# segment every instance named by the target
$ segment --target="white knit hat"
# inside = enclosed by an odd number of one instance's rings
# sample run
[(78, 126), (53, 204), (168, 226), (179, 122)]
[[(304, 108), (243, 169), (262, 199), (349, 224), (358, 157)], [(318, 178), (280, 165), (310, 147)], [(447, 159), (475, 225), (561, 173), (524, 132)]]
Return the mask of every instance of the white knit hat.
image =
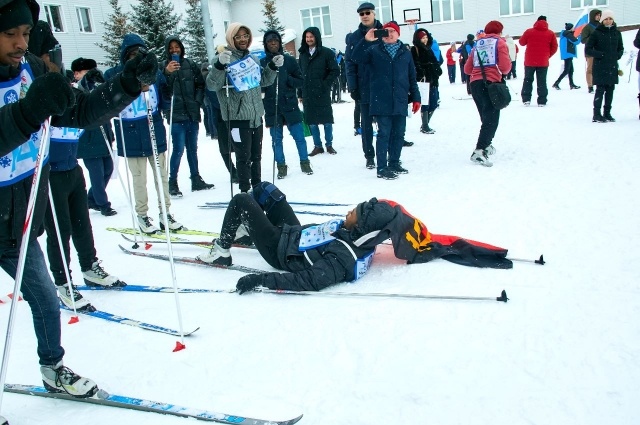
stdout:
[(600, 23), (602, 23), (606, 18), (610, 18), (614, 19), (614, 15), (612, 11), (608, 9), (603, 11), (602, 12), (600, 19)]

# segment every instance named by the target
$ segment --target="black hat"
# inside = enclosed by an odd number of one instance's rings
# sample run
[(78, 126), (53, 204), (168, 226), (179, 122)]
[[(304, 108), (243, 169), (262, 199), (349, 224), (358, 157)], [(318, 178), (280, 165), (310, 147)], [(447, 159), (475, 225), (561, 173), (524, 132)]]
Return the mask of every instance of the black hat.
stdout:
[(468, 39), (466, 40), (473, 41), (475, 37), (473, 34), (468, 34), (466, 38)]
[(538, 21), (541, 20), (547, 21), (547, 17), (543, 15), (540, 15), (537, 19)]
[(91, 59), (86, 59), (81, 57), (74, 60), (71, 65), (71, 69), (74, 73), (75, 72), (97, 68), (97, 64), (95, 60)]
[(573, 28), (573, 24), (571, 23), (565, 23), (565, 30), (571, 30)]
[(365, 10), (375, 10), (375, 6), (372, 3), (366, 2), (364, 3), (363, 3), (358, 6), (357, 11), (358, 13)]
[(25, 0), (17, 0), (12, 1), (0, 8), (0, 31), (5, 31), (11, 28), (17, 27), (21, 25), (34, 25), (32, 5), (31, 5)]
[(281, 41), (280, 37), (277, 33), (273, 32), (271, 32), (265, 36), (264, 42), (266, 43), (270, 41), (271, 40), (275, 39), (279, 42)]
[(371, 198), (369, 201), (361, 203), (356, 207), (357, 222), (354, 228), (351, 232), (352, 239), (355, 240), (372, 232), (381, 230), (394, 218), (396, 213), (393, 207), (391, 207), (387, 202), (378, 202), (377, 198)]

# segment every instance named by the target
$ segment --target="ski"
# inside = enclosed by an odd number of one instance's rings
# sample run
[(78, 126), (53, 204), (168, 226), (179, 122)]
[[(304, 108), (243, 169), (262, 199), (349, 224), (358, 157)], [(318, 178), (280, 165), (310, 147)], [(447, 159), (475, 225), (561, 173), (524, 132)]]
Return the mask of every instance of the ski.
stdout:
[[(192, 241), (176, 237), (172, 237), (171, 241), (173, 245), (174, 244), (180, 244), (191, 245), (209, 249), (212, 247), (212, 241)], [(167, 244), (166, 238), (159, 238), (156, 240), (141, 240), (137, 241), (127, 236), (128, 235), (120, 234), (126, 240), (133, 243), (138, 242), (146, 244), (145, 249), (149, 249), (154, 244)], [(234, 243), (232, 247), (242, 248), (246, 248), (255, 249), (255, 245), (236, 244)]]
[(126, 396), (110, 394), (103, 390), (99, 390), (96, 396), (87, 398), (76, 398), (64, 393), (51, 393), (41, 386), (13, 384), (5, 384), (4, 391), (10, 393), (35, 396), (70, 401), (93, 404), (102, 406), (119, 408), (154, 413), (163, 414), (186, 418), (191, 418), (205, 421), (236, 425), (292, 425), (300, 421), (302, 415), (292, 419), (280, 421), (257, 419), (198, 409)]
[[(94, 317), (117, 323), (123, 324), (136, 327), (143, 329), (176, 336), (180, 336), (182, 334), (177, 330), (176, 330), (160, 326), (125, 317), (98, 310), (94, 311), (87, 311), (77, 310), (77, 313)], [(196, 332), (199, 328), (199, 327), (191, 331), (184, 333), (184, 336), (188, 336)], [(61, 308), (70, 311), (74, 311), (62, 304), (61, 303)]]
[[(202, 236), (219, 237), (219, 233), (206, 231), (191, 229), (183, 229), (181, 230), (171, 231), (170, 234), (173, 235), (185, 235)], [(127, 234), (135, 234), (139, 235), (140, 233), (137, 229), (129, 228), (121, 228), (107, 227), (106, 230), (111, 231)], [(145, 233), (142, 235), (156, 238), (158, 235), (165, 239), (165, 235), (164, 231), (160, 231), (153, 233), (149, 234)]]
[(453, 99), (458, 100), (469, 100), (474, 99), (471, 96), (461, 97), (452, 96)]
[[(224, 266), (216, 264), (212, 264), (200, 261), (193, 257), (180, 257), (174, 256), (173, 259), (175, 263), (198, 265), (208, 267), (226, 269), (238, 271), (245, 273), (265, 273), (265, 270), (255, 269), (249, 267), (237, 265)], [(162, 254), (156, 254), (145, 252), (133, 251), (118, 245), (123, 252), (132, 255), (169, 261), (169, 256)]]
[[(305, 202), (301, 202), (287, 201), (290, 205), (307, 206), (349, 206), (353, 204), (337, 203), (323, 203)], [(222, 201), (218, 202), (205, 202), (205, 205), (223, 205), (226, 207), (228, 206), (228, 202), (226, 201)]]
[(254, 291), (271, 294), (286, 295), (311, 296), (338, 297), (363, 297), (367, 298), (371, 297), (380, 298), (399, 298), (422, 299), (455, 300), (493, 301), (506, 302), (508, 301), (507, 295), (504, 289), (499, 297), (479, 297), (459, 296), (437, 295), (406, 294), (390, 293), (368, 293), (346, 292), (335, 292), (327, 291), (328, 292), (309, 291), (273, 290), (262, 287), (257, 287)]
[[(303, 214), (323, 216), (338, 217), (345, 215), (346, 214), (339, 214), (324, 212), (305, 210), (294, 210), (294, 213), (299, 214)], [(224, 205), (199, 205), (198, 208), (207, 209), (219, 209), (228, 208)]]
[[(127, 286), (121, 287), (99, 286), (75, 286), (75, 289), (81, 291), (86, 290), (109, 291), (151, 292), (160, 293), (174, 293), (174, 287), (153, 286), (147, 285), (134, 285), (128, 284)], [(212, 289), (181, 288), (178, 288), (178, 293), (232, 293), (236, 290)]]

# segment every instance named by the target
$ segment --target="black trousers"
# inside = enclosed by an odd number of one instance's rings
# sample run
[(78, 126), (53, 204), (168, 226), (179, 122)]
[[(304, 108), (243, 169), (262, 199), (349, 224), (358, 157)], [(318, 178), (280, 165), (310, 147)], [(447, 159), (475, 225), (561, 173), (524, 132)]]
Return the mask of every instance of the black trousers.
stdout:
[(275, 268), (280, 268), (277, 251), (283, 224), (296, 225), (301, 224), (285, 198), (274, 204), (266, 213), (251, 195), (245, 193), (235, 194), (230, 202), (226, 211), (218, 243), (223, 248), (230, 248), (235, 238), (236, 232), (240, 224), (244, 224), (257, 249), (268, 264)]
[(562, 79), (567, 75), (569, 80), (571, 88), (573, 85), (574, 87), (573, 76), (574, 71), (573, 62), (573, 58), (569, 58), (564, 60), (564, 67), (563, 71), (558, 78), (554, 84), (558, 85)]
[(234, 151), (233, 138), (230, 139), (229, 136), (227, 124), (222, 118), (221, 112), (219, 108), (213, 108), (216, 115), (216, 127), (217, 131), (219, 152), (227, 169), (232, 175), (237, 173), (233, 162), (230, 153)]
[[(51, 188), (51, 194), (56, 212), (64, 253), (68, 266), (70, 262), (70, 239), (72, 239), (76, 250), (82, 271), (88, 270), (97, 259), (87, 202), (87, 196), (85, 182), (81, 166), (77, 166), (72, 170), (60, 172), (51, 172), (49, 180)], [(60, 251), (51, 207), (48, 205), (44, 222), (47, 235), (47, 254), (54, 280), (57, 285), (66, 284), (63, 259)]]
[(234, 145), (236, 160), (236, 166), (239, 183), (240, 192), (248, 192), (252, 186), (261, 182), (261, 159), (263, 132), (263, 126), (255, 128), (239, 128), (240, 140), (235, 142)]
[(593, 106), (594, 104), (594, 112), (598, 111), (599, 112), (602, 106), (603, 99), (604, 101), (604, 114), (610, 113), (615, 86), (614, 84), (607, 85), (603, 85), (597, 84), (595, 92)]
[(110, 155), (98, 158), (84, 158), (83, 162), (89, 173), (89, 175), (91, 186), (87, 193), (89, 205), (93, 205), (103, 210), (107, 209), (111, 207), (106, 191), (107, 186), (114, 170), (114, 165), (112, 157)]
[(536, 79), (537, 87), (537, 101), (538, 105), (545, 105), (547, 102), (548, 91), (547, 84), (547, 75), (548, 67), (531, 67), (525, 66), (525, 74), (521, 92), (522, 102), (530, 102), (532, 97), (534, 74)]
[(489, 97), (487, 88), (483, 80), (477, 80), (470, 83), (471, 93), (479, 113), (481, 121), (481, 126), (476, 146), (476, 149), (486, 149), (491, 143), (499, 126), (500, 111), (494, 107)]
[(361, 127), (361, 110), (360, 101), (356, 99), (354, 109), (354, 129), (357, 129), (356, 130)]

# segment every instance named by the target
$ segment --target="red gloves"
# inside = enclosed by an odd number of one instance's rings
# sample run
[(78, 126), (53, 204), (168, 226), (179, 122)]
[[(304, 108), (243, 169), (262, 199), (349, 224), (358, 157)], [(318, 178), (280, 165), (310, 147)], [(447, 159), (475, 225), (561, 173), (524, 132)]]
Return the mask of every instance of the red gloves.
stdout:
[(412, 110), (413, 114), (415, 114), (419, 111), (421, 107), (421, 103), (419, 102), (414, 101), (412, 104)]

